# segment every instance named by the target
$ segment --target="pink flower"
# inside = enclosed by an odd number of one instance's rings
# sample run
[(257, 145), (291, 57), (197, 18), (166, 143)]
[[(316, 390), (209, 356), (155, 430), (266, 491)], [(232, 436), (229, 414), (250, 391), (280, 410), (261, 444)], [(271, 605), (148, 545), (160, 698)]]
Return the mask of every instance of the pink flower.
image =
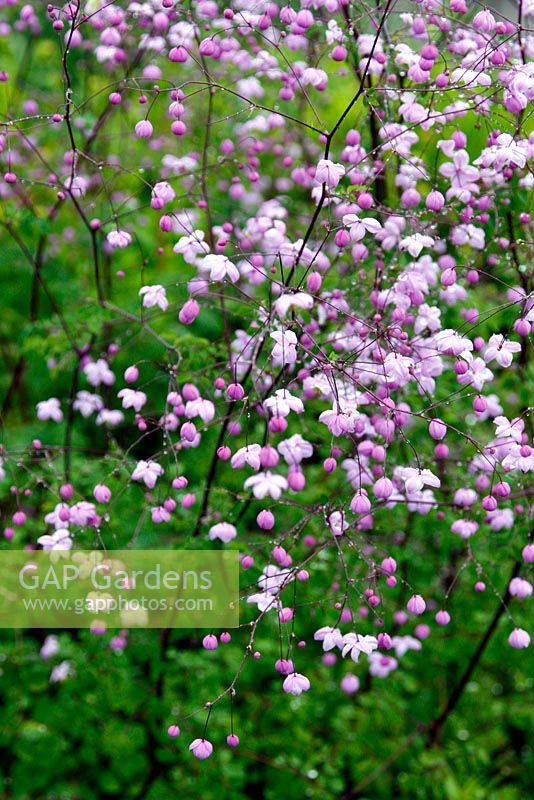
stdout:
[(329, 651), (336, 647), (340, 648), (341, 650), (344, 644), (342, 635), (339, 629), (326, 626), (319, 629), (314, 633), (314, 640), (323, 642), (323, 651)]
[(156, 483), (158, 477), (162, 475), (164, 471), (162, 466), (151, 460), (147, 461), (141, 460), (137, 464), (131, 477), (135, 481), (143, 481), (148, 488), (153, 489)]
[(324, 183), (328, 189), (335, 188), (345, 174), (345, 167), (341, 164), (332, 162), (331, 160), (325, 159), (320, 159), (317, 165), (315, 173), (315, 179), (317, 183), (322, 184)]
[(234, 469), (242, 468), (246, 464), (253, 468), (252, 469), (257, 470), (261, 467), (261, 446), (258, 444), (252, 444), (239, 449), (234, 455), (231, 460), (231, 464)]
[(212, 540), (218, 539), (224, 543), (227, 543), (234, 539), (237, 535), (236, 527), (226, 522), (221, 522), (212, 526), (209, 531), (209, 539)]
[(420, 470), (415, 468), (404, 467), (397, 470), (399, 475), (405, 483), (405, 489), (408, 495), (422, 490), (425, 485), (431, 486), (438, 489), (441, 485), (440, 479), (429, 470), (425, 469)]
[(189, 749), (193, 754), (197, 758), (201, 760), (206, 759), (212, 754), (213, 750), (213, 745), (207, 740), (203, 738), (197, 738), (189, 745)]
[(115, 376), (109, 367), (108, 363), (103, 359), (99, 359), (95, 362), (90, 361), (84, 366), (83, 370), (89, 384), (95, 387), (103, 384), (107, 386), (113, 385), (115, 381)]
[(313, 446), (299, 435), (301, 434), (296, 434), (285, 440), (278, 445), (278, 450), (285, 460), (288, 465), (299, 465), (303, 459), (311, 457), (313, 453)]
[(350, 653), (351, 658), (354, 662), (358, 662), (360, 654), (363, 653), (369, 656), (378, 646), (378, 641), (376, 637), (368, 635), (363, 636), (353, 632), (343, 635), (343, 643), (342, 656), (344, 657)]
[(37, 417), (42, 421), (51, 420), (58, 423), (62, 421), (63, 417), (63, 413), (60, 406), (60, 402), (58, 398), (52, 397), (47, 400), (39, 402), (37, 405)]
[(521, 344), (518, 342), (510, 341), (500, 334), (495, 334), (490, 337), (487, 348), (484, 353), (484, 360), (488, 363), (494, 360), (503, 368), (507, 368), (512, 364), (513, 358), (513, 354), (521, 351)]
[(38, 538), (38, 542), (45, 551), (67, 551), (71, 549), (72, 545), (71, 533), (66, 529), (59, 529), (50, 535), (44, 535)]
[(158, 506), (151, 509), (151, 516), (152, 520), (155, 524), (159, 524), (166, 523), (170, 521), (171, 517), (169, 510), (164, 506)]
[(149, 286), (143, 286), (139, 291), (139, 296), (143, 298), (142, 303), (143, 307), (149, 308), (158, 305), (164, 312), (168, 307), (169, 305), (164, 287), (160, 285), (153, 285)]
[(185, 408), (185, 416), (189, 419), (198, 417), (206, 424), (212, 421), (215, 416), (215, 405), (210, 401), (199, 397), (195, 399), (187, 401)]
[(273, 347), (271, 357), (275, 365), (292, 365), (297, 359), (297, 354), (296, 350), (297, 342), (297, 337), (293, 331), (285, 330), (287, 331), (275, 331), (270, 334), (271, 338), (275, 340), (275, 346)]
[(294, 672), (286, 677), (283, 683), (283, 688), (284, 692), (289, 693), (295, 696), (298, 696), (304, 692), (308, 691), (310, 687), (310, 682), (307, 677), (299, 673)]
[(533, 589), (532, 584), (528, 581), (521, 578), (517, 577), (512, 579), (509, 585), (508, 590), (511, 596), (517, 597), (519, 599), (524, 599), (528, 597), (532, 594)]
[(519, 628), (515, 628), (510, 635), (508, 639), (510, 646), (516, 649), (521, 649), (528, 648), (530, 644), (530, 637), (528, 633), (524, 630)]
[(131, 243), (132, 239), (131, 235), (128, 232), (119, 230), (109, 232), (106, 238), (108, 242), (112, 249), (122, 249), (126, 247)]
[(423, 249), (424, 248), (432, 247), (434, 243), (434, 239), (426, 234), (417, 233), (404, 238), (399, 242), (399, 250), (407, 250), (412, 257), (417, 258)]
[(264, 401), (263, 405), (273, 416), (282, 417), (287, 417), (291, 411), (299, 414), (304, 412), (304, 405), (302, 400), (292, 395), (287, 389), (275, 390), (275, 394)]
[(143, 392), (126, 388), (119, 391), (117, 396), (122, 400), (122, 404), (124, 409), (132, 408), (138, 413), (147, 401), (147, 395)]
[(365, 218), (361, 219), (357, 214), (348, 214), (343, 216), (343, 224), (349, 228), (350, 237), (353, 242), (357, 242), (362, 240), (367, 232), (369, 233), (376, 234), (380, 231), (382, 227), (380, 223), (373, 218)]
[(245, 489), (252, 489), (254, 496), (258, 499), (264, 499), (268, 494), (273, 500), (278, 500), (281, 496), (282, 492), (288, 488), (287, 480), (281, 475), (277, 475), (268, 471), (266, 472), (261, 472), (256, 475), (249, 477), (244, 484)]
[(222, 281), (227, 277), (234, 283), (239, 280), (240, 275), (239, 271), (233, 263), (224, 255), (210, 254), (203, 258), (199, 265), (199, 269), (203, 272), (209, 272), (210, 279), (216, 281)]

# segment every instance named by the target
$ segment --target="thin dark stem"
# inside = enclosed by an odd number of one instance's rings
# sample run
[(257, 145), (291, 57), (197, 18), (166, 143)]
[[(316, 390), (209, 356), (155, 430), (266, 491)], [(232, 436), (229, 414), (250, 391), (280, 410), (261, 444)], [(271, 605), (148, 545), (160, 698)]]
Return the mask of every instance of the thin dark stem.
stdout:
[[(437, 741), (442, 729), (450, 715), (454, 710), (461, 697), (491, 638), (502, 616), (506, 610), (506, 602), (511, 599), (508, 590), (501, 600), (477, 648), (473, 654), (465, 670), (452, 691), (444, 708), (441, 712), (430, 724), (427, 729), (427, 746), (433, 746)], [(521, 562), (516, 560), (507, 584), (519, 573)]]

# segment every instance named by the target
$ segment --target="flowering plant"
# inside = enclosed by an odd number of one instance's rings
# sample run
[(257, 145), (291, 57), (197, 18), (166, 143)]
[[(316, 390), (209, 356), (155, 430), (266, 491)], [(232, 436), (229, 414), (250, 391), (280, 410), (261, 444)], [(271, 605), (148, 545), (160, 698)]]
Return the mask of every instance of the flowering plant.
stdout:
[[(515, 18), (463, 0), (382, 0), (373, 6), (352, 0), (148, 2), (70, 1), (61, 6), (3, 0), (0, 4), (2, 48), (0, 227), (4, 252), (2, 449), (0, 463), (4, 548), (236, 548), (242, 561), (241, 628), (232, 632), (204, 631), (182, 642), (173, 632), (88, 633), (81, 649), (105, 660), (100, 642), (146, 666), (140, 642), (157, 652), (142, 690), (160, 703), (144, 730), (149, 765), (132, 772), (132, 797), (147, 797), (167, 769), (169, 741), (187, 730), (184, 759), (214, 759), (221, 747), (237, 748), (249, 690), (240, 695), (242, 681), (265, 680), (295, 714), (323, 703), (326, 690), (346, 699), (424, 690), (416, 681), (424, 659), (445, 679), (444, 646), (453, 639), (460, 648), (454, 675), (406, 731), (403, 748), (433, 746), (440, 738), (491, 638), (502, 660), (517, 664), (530, 642), (523, 602), (531, 595), (533, 452), (531, 335), (534, 318), (531, 205), (533, 184), (534, 4), (518, 0)], [(60, 645), (54, 633), (41, 646), (42, 661), (58, 658), (49, 680), (67, 686), (83, 680), (74, 643)], [(206, 675), (185, 704), (177, 700), (176, 645), (193, 652), (189, 674)], [(355, 798), (372, 771), (334, 789)], [(100, 791), (115, 794), (111, 778)]]

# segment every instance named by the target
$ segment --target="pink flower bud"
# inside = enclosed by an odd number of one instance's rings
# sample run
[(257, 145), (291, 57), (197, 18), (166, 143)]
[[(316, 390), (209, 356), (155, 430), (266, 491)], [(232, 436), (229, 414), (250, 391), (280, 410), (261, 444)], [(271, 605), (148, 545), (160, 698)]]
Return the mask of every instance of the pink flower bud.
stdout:
[(286, 430), (288, 424), (285, 418), (281, 417), (272, 417), (268, 424), (269, 430), (273, 433), (280, 433)]
[(286, 659), (278, 659), (275, 663), (275, 667), (276, 671), (283, 675), (287, 675), (294, 672), (294, 665), (292, 660)]
[(59, 494), (62, 499), (66, 501), (70, 500), (73, 496), (74, 490), (71, 484), (63, 484), (59, 490)]
[(436, 621), (440, 625), (445, 626), (449, 624), (451, 618), (449, 614), (446, 610), (441, 610), (436, 613), (435, 617)]
[(347, 57), (348, 53), (347, 49), (341, 45), (336, 45), (332, 51), (331, 56), (334, 61), (339, 62), (345, 61)]
[(519, 599), (524, 599), (528, 597), (532, 594), (533, 589), (532, 584), (528, 581), (522, 578), (516, 577), (511, 580), (508, 589), (510, 595)]
[(178, 316), (180, 323), (187, 325), (192, 324), (198, 316), (200, 309), (198, 302), (194, 298), (190, 298), (184, 305), (180, 311)]
[(133, 383), (138, 380), (139, 376), (139, 369), (135, 366), (130, 366), (125, 370), (124, 374), (124, 378), (127, 383)]
[(219, 638), (221, 643), (224, 644), (228, 644), (231, 640), (231, 635), (229, 632), (225, 631), (225, 632), (221, 633)]
[(382, 560), (381, 564), (381, 568), (384, 573), (388, 575), (395, 573), (397, 568), (397, 564), (394, 558), (388, 556)]
[(334, 238), (334, 241), (337, 246), (341, 248), (346, 247), (350, 242), (350, 236), (349, 231), (343, 228), (337, 231)]
[(236, 747), (239, 745), (240, 741), (238, 736), (232, 733), (227, 736), (226, 741), (229, 747)]
[(218, 642), (217, 637), (213, 634), (208, 634), (203, 638), (202, 642), (202, 646), (207, 650), (216, 650), (218, 647)]
[(272, 512), (264, 509), (258, 513), (256, 520), (259, 527), (264, 530), (271, 530), (274, 526), (275, 522), (275, 518)]
[(420, 624), (415, 627), (414, 633), (417, 638), (421, 640), (424, 640), (429, 637), (431, 632), (429, 626), (425, 624)]
[(473, 26), (475, 29), (484, 33), (492, 33), (495, 29), (496, 21), (494, 17), (488, 9), (483, 9), (477, 13), (473, 19)]
[(411, 613), (415, 615), (419, 615), (423, 614), (426, 608), (426, 604), (422, 596), (415, 594), (409, 600), (407, 604), (407, 610)]
[(227, 390), (227, 394), (228, 398), (234, 401), (239, 401), (243, 398), (245, 393), (243, 387), (238, 383), (233, 383), (228, 386)]
[(147, 120), (140, 120), (135, 126), (135, 133), (138, 138), (150, 138), (153, 133), (153, 127), (151, 123)]
[(278, 563), (283, 566), (286, 562), (288, 554), (282, 546), (276, 546), (272, 552), (273, 559)]
[(450, 268), (444, 270), (441, 275), (441, 282), (443, 286), (451, 286), (455, 284), (457, 280), (457, 274), (455, 269)]
[(95, 498), (98, 503), (108, 503), (111, 498), (111, 491), (106, 485), (102, 484), (97, 484), (93, 490), (93, 494)]
[(434, 452), (437, 460), (448, 458), (447, 457), (449, 454), (449, 449), (447, 445), (443, 443), (436, 444)]
[(199, 391), (194, 384), (190, 383), (185, 383), (182, 389), (182, 393), (183, 397), (186, 401), (193, 401), (199, 399), (200, 395)]
[(534, 563), (534, 544), (530, 543), (523, 548), (522, 552), (522, 556), (523, 560), (527, 563)]
[(172, 218), (168, 215), (161, 215), (159, 222), (159, 226), (161, 231), (167, 233), (171, 231), (173, 226), (172, 222)]
[(437, 190), (432, 190), (427, 196), (425, 200), (425, 204), (428, 209), (434, 212), (439, 212), (443, 207), (445, 203), (445, 199), (443, 195)]
[(228, 461), (231, 457), (231, 448), (225, 445), (220, 447), (217, 450), (217, 454), (218, 458), (222, 461)]
[(182, 498), (181, 503), (182, 508), (187, 509), (191, 508), (195, 504), (196, 500), (196, 495), (193, 493), (188, 493)]
[(383, 477), (378, 479), (374, 485), (374, 493), (377, 498), (382, 499), (386, 499), (392, 495), (393, 491), (393, 485), (390, 479)]
[(189, 442), (193, 442), (197, 435), (197, 430), (193, 422), (188, 421), (181, 426), (180, 430), (180, 434), (181, 438)]
[(379, 633), (377, 639), (379, 648), (389, 650), (392, 646), (392, 641), (390, 636), (386, 633)]
[(293, 618), (294, 614), (293, 609), (288, 607), (283, 607), (285, 608), (280, 609), (278, 616), (281, 623), (286, 623), (290, 622)]
[(525, 319), (517, 319), (514, 324), (514, 331), (519, 335), (523, 337), (528, 336), (531, 330), (531, 324)]
[(305, 478), (303, 472), (299, 468), (291, 467), (288, 473), (288, 484), (291, 489), (296, 492), (300, 491), (304, 488), (305, 484)]
[(322, 277), (319, 272), (314, 271), (309, 274), (307, 280), (307, 286), (310, 292), (314, 293), (318, 292), (321, 287), (322, 283)]
[(371, 503), (368, 497), (360, 491), (353, 496), (350, 506), (351, 511), (356, 514), (368, 514), (371, 509)]
[(279, 457), (278, 453), (275, 448), (269, 445), (265, 445), (261, 450), (260, 455), (261, 467), (269, 469), (276, 466), (279, 462)]
[(404, 191), (401, 196), (401, 203), (406, 207), (414, 207), (418, 205), (420, 201), (420, 194), (416, 189), (410, 188)]
[(497, 500), (491, 495), (486, 495), (482, 500), (481, 504), (483, 509), (490, 512), (495, 510), (497, 507)]
[(374, 203), (373, 196), (368, 192), (363, 192), (358, 195), (357, 202), (358, 206), (363, 210), (368, 210), (372, 207)]
[(169, 61), (176, 63), (185, 63), (188, 59), (188, 55), (187, 51), (184, 47), (180, 46), (178, 47), (174, 47), (170, 50), (169, 55)]
[(168, 736), (172, 738), (177, 738), (180, 734), (180, 729), (178, 725), (172, 725), (168, 726), (167, 732)]
[(187, 129), (186, 124), (181, 120), (174, 120), (171, 125), (171, 132), (176, 136), (182, 136), (186, 133)]
[(504, 498), (509, 496), (511, 492), (511, 488), (509, 484), (503, 481), (499, 481), (494, 485), (493, 490), (493, 494), (498, 497), (502, 497)]
[(212, 754), (213, 750), (213, 746), (208, 740), (204, 739), (196, 739), (190, 744), (189, 749), (196, 758), (203, 760), (207, 758)]
[(524, 630), (519, 628), (515, 628), (509, 636), (508, 641), (511, 647), (518, 649), (528, 648), (530, 644), (530, 637), (528, 633)]
[(447, 426), (441, 420), (437, 419), (433, 419), (429, 425), (429, 433), (431, 437), (435, 440), (442, 440), (445, 436), (447, 432)]
[(485, 398), (481, 395), (477, 395), (473, 401), (473, 409), (478, 413), (483, 413), (487, 408), (487, 402)]
[(350, 673), (348, 673), (342, 678), (340, 687), (344, 693), (349, 694), (353, 694), (357, 692), (360, 686), (360, 682), (358, 677)]

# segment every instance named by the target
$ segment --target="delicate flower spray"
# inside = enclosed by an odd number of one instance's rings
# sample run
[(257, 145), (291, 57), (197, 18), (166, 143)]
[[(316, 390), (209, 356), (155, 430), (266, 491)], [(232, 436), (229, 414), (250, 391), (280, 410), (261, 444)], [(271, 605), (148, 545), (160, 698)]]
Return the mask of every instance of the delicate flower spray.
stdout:
[[(89, 14), (76, 1), (63, 7), (2, 4), (2, 37), (11, 31), (59, 41), (64, 57), (47, 66), (69, 88), (77, 51), (104, 88), (84, 97), (81, 89), (37, 99), (20, 97), (0, 126), (2, 233), (36, 271), (29, 323), (39, 322), (45, 296), (55, 315), (49, 323), (53, 352), (42, 359), (48, 390), (33, 398), (35, 431), (22, 450), (1, 449), (0, 478), (5, 543), (62, 552), (95, 541), (113, 548), (126, 505), (139, 520), (124, 545), (132, 546), (147, 531), (166, 547), (238, 548), (241, 554), (243, 626), (234, 632), (198, 632), (197, 647), (222, 684), (217, 697), (198, 697), (198, 707), (161, 726), (178, 748), (188, 736), (190, 755), (203, 762), (223, 744), (239, 753), (233, 705), (243, 671), (260, 667), (265, 642), (275, 638), (281, 650), (271, 669), (288, 704), (313, 703), (322, 670), (336, 672), (336, 689), (347, 703), (366, 690), (381, 692), (396, 670), (410, 669), (438, 637), (462, 637), (471, 624), (465, 608), (489, 602), (487, 587), (492, 586), (503, 625), (489, 628), (511, 657), (531, 644), (524, 607), (532, 593), (533, 424), (527, 382), (531, 370), (534, 305), (532, 264), (534, 139), (525, 113), (534, 99), (534, 5), (523, 2), (523, 25), (459, 0), (408, 3), (400, 30), (394, 3), (380, 4), (359, 16), (354, 2), (202, 2), (184, 3), (93, 3)], [(80, 275), (90, 307), (84, 316), (56, 301), (59, 283)], [(18, 365), (2, 412), (3, 427), (9, 429), (13, 400), (26, 378)], [(52, 683), (78, 680), (74, 666), (64, 660), (52, 669)], [(48, 232), (25, 231), (27, 208), (41, 211)], [(109, 644), (118, 658), (136, 634), (124, 631)], [(237, 672), (229, 678), (224, 659), (230, 648), (243, 655)], [(51, 660), (60, 645), (48, 636), (40, 657)], [(231, 707), (230, 733), (217, 720), (222, 705)], [(430, 731), (434, 734), (448, 716), (447, 705)]]

